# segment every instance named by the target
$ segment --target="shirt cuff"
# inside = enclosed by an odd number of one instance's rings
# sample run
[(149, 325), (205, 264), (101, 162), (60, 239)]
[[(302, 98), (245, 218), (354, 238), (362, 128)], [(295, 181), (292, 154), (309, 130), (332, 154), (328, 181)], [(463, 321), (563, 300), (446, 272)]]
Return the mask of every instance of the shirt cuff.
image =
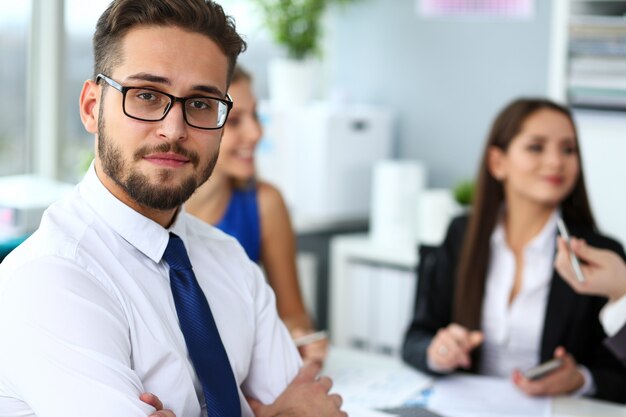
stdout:
[(600, 313), (600, 320), (606, 334), (611, 337), (618, 333), (618, 332), (626, 323), (626, 295), (613, 302), (606, 304), (602, 309)]
[(587, 396), (591, 396), (595, 394), (596, 390), (595, 382), (591, 373), (587, 367), (580, 365), (576, 369), (583, 375), (584, 381), (583, 385), (579, 389), (575, 391), (570, 395), (574, 397)]

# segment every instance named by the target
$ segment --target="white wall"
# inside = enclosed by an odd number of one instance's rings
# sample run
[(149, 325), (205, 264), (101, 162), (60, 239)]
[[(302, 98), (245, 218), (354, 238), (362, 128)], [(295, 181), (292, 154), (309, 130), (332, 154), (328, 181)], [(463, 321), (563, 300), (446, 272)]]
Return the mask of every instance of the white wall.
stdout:
[(546, 95), (548, 91), (549, 49), (552, 20), (551, 1), (535, 0), (535, 18), (525, 21), (439, 19), (434, 21), (421, 18), (416, 13), (415, 0), (361, 0), (334, 11), (329, 21), (325, 56), (330, 88), (340, 89), (355, 100), (387, 105), (399, 114), (396, 153), (397, 157), (424, 160), (429, 166), (430, 186), (450, 186), (460, 179), (474, 176), (488, 127), (495, 114), (506, 102), (519, 95)]
[(600, 230), (604, 233), (619, 240), (622, 244), (626, 244), (626, 113), (603, 111), (580, 110), (575, 112), (575, 119), (578, 126), (585, 178), (594, 214)]

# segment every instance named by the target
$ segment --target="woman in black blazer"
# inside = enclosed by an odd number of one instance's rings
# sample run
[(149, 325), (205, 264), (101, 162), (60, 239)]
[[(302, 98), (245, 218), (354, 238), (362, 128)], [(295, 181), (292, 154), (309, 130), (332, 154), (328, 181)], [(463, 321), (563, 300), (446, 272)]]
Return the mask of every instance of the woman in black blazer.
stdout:
[[(626, 370), (602, 345), (605, 335), (598, 320), (598, 314), (606, 300), (602, 298), (578, 295), (553, 270), (552, 262), (556, 245), (556, 218), (561, 215), (572, 234), (584, 238), (593, 245), (611, 250), (626, 259), (623, 248), (616, 242), (597, 234), (585, 188), (575, 127), (569, 110), (544, 99), (519, 99), (508, 105), (494, 121), (480, 167), (475, 198), (469, 216), (458, 218), (451, 223), (444, 244), (433, 252), (421, 256), (414, 318), (405, 338), (402, 356), (406, 362), (424, 371), (442, 375), (460, 368), (491, 375), (510, 376), (519, 388), (530, 395), (557, 395), (578, 393), (619, 402), (626, 400), (622, 387), (626, 382)], [(524, 377), (521, 369), (555, 357), (562, 359), (561, 367), (540, 379), (532, 381)]]

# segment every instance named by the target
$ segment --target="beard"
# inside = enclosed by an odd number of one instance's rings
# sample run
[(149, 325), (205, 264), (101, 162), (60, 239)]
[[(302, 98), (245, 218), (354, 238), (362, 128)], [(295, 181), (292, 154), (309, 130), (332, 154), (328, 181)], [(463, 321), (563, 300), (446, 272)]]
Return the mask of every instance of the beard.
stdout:
[(164, 186), (174, 175), (170, 170), (164, 169), (160, 170), (155, 177), (150, 177), (134, 169), (130, 168), (121, 151), (105, 134), (105, 125), (101, 106), (98, 124), (98, 152), (104, 173), (125, 191), (127, 195), (139, 205), (158, 210), (169, 210), (177, 208), (181, 205), (192, 195), (195, 190), (209, 178), (217, 162), (218, 152), (209, 159), (204, 167), (198, 171), (200, 160), (198, 153), (183, 148), (177, 141), (172, 143), (163, 143), (153, 147), (146, 146), (139, 148), (133, 155), (133, 162), (140, 161), (144, 156), (154, 153), (162, 153), (171, 152), (181, 155), (189, 160), (197, 174), (184, 179), (180, 185)]

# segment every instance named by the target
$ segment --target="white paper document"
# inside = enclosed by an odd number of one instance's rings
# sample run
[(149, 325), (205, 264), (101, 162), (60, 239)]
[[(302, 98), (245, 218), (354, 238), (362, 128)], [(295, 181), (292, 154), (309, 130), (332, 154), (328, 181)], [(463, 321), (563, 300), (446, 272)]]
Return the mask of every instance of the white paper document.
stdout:
[(395, 417), (387, 413), (382, 412), (371, 409), (366, 408), (353, 404), (346, 404), (342, 406), (342, 411), (344, 411), (351, 417)]
[(548, 398), (529, 397), (514, 386), (512, 382), (507, 379), (473, 375), (454, 375), (437, 379), (434, 384), (432, 392), (427, 401), (428, 408), (449, 417), (550, 417), (552, 413), (552, 400)]
[(411, 369), (374, 369), (346, 367), (332, 371), (329, 375), (333, 380), (333, 387), (331, 391), (341, 395), (345, 404), (344, 408), (349, 409), (355, 405), (362, 409), (375, 409), (401, 406), (418, 395), (421, 391), (430, 386), (432, 379)]

